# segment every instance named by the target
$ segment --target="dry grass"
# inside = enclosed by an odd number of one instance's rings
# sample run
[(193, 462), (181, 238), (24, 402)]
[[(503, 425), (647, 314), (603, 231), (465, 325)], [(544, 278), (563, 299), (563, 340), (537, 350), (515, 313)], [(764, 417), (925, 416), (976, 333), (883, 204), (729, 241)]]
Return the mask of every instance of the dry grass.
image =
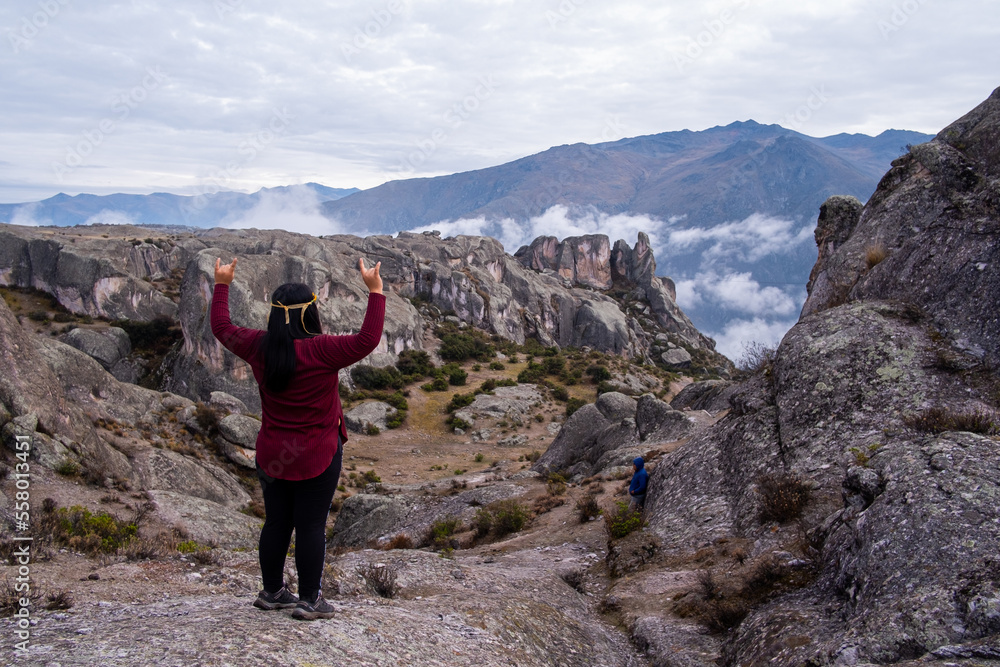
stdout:
[(867, 269), (871, 269), (886, 259), (888, 252), (884, 245), (881, 241), (877, 241), (873, 244), (865, 247), (865, 261)]
[(762, 475), (758, 481), (758, 492), (761, 498), (760, 520), (762, 524), (771, 521), (783, 523), (801, 516), (810, 498), (810, 488), (795, 474), (781, 472)]
[(398, 594), (399, 588), (397, 581), (398, 564), (367, 563), (357, 566), (357, 572), (365, 581), (369, 590), (381, 597), (389, 599), (393, 598)]
[(987, 435), (997, 435), (1000, 431), (996, 414), (982, 411), (957, 411), (946, 408), (935, 407), (926, 410), (918, 415), (908, 416), (905, 420), (906, 425), (917, 430), (932, 433), (940, 433), (950, 431), (962, 431)]

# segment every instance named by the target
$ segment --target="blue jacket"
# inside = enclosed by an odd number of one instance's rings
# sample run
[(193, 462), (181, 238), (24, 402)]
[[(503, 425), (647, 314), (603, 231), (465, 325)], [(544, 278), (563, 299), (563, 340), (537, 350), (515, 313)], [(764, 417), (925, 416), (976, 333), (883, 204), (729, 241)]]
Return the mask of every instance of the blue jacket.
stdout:
[(642, 457), (638, 457), (632, 462), (640, 468), (634, 474), (630, 483), (629, 492), (630, 496), (644, 495), (646, 494), (649, 475), (644, 466), (644, 461)]

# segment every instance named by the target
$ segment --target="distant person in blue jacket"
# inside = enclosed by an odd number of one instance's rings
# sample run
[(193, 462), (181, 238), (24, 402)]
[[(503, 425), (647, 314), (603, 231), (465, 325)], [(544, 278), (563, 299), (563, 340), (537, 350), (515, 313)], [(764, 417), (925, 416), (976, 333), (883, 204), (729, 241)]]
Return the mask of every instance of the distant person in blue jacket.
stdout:
[(633, 460), (634, 473), (632, 477), (629, 489), (629, 493), (632, 499), (631, 506), (639, 510), (643, 510), (646, 496), (649, 475), (645, 468), (645, 463), (643, 457), (639, 456)]

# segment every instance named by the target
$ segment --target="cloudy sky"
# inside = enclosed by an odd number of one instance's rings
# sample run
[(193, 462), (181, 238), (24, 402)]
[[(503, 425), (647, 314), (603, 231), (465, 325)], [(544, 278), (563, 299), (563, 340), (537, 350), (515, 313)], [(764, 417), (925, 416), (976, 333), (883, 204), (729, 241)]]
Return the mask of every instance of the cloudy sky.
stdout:
[(745, 119), (781, 124), (815, 136), (844, 132), (877, 133), (892, 127), (934, 132), (976, 105), (999, 84), (1000, 3), (983, 0), (734, 0), (712, 1), (480, 0), (476, 1), (404, 0), (274, 3), (257, 0), (198, 0), (107, 2), (72, 0), (6, 0), (0, 7), (0, 83), (0, 202), (32, 201), (62, 192), (199, 192), (214, 182), (238, 190), (312, 181), (336, 187), (370, 187), (395, 178), (443, 174), (495, 165), (563, 143), (592, 142), (687, 128), (695, 130)]

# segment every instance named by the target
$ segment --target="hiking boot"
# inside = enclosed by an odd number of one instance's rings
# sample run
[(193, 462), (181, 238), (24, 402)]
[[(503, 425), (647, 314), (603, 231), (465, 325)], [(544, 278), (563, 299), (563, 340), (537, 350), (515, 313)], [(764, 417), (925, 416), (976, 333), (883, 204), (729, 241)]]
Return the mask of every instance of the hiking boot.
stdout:
[(289, 608), (294, 607), (299, 603), (298, 597), (293, 594), (283, 585), (276, 593), (272, 593), (262, 590), (252, 605), (263, 610), (272, 610)]
[(333, 618), (335, 611), (334, 607), (323, 598), (321, 593), (318, 593), (314, 601), (300, 599), (291, 614), (293, 618), (301, 620), (307, 620), (326, 619)]

